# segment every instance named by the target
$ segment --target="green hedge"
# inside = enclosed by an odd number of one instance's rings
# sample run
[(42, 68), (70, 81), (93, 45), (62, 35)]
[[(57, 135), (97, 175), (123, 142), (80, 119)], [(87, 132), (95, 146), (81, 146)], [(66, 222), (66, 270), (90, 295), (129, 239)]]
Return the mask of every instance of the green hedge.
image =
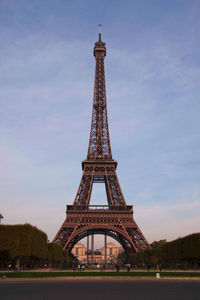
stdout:
[(166, 242), (166, 240), (162, 240), (158, 242), (155, 242), (151, 244), (152, 249), (145, 250), (145, 251), (129, 255), (128, 260), (132, 265), (145, 265), (149, 264), (154, 265), (160, 264), (167, 267), (179, 265), (188, 266), (199, 266), (200, 262), (200, 233), (196, 233), (180, 238), (170, 242)]
[(22, 225), (0, 225), (0, 267), (8, 266), (10, 264), (18, 262), (18, 267), (20, 263), (20, 265), (25, 268), (30, 268), (41, 267), (45, 265), (49, 266), (62, 267), (68, 267), (72, 265), (72, 259), (68, 252), (59, 245), (54, 243), (47, 243), (47, 235), (43, 232), (37, 228), (28, 224)]
[(8, 251), (12, 257), (17, 257), (21, 256), (26, 257), (35, 257), (39, 259), (44, 259), (47, 255), (47, 235), (43, 232), (35, 227), (28, 224), (22, 225), (0, 225), (0, 251)]

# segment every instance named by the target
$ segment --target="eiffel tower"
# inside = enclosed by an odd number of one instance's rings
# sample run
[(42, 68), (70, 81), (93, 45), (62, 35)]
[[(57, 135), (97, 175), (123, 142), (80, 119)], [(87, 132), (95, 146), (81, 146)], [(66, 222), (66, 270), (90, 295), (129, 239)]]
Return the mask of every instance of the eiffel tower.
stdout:
[[(94, 47), (94, 55), (96, 60), (94, 88), (92, 117), (87, 159), (82, 162), (82, 167), (83, 173), (73, 205), (67, 205), (66, 218), (55, 237), (53, 241), (62, 245), (64, 249), (71, 251), (75, 244), (83, 238), (90, 235), (101, 234), (112, 237), (120, 243), (126, 253), (134, 253), (150, 247), (147, 241), (133, 218), (133, 206), (127, 205), (119, 183), (116, 171), (117, 163), (112, 157), (111, 147), (109, 135), (107, 111), (106, 90), (105, 80), (104, 59), (106, 55), (106, 49), (105, 44), (101, 39), (101, 25), (99, 25), (99, 38)], [(97, 182), (105, 184), (105, 188), (107, 197), (108, 205), (90, 205), (90, 200), (93, 184)]]

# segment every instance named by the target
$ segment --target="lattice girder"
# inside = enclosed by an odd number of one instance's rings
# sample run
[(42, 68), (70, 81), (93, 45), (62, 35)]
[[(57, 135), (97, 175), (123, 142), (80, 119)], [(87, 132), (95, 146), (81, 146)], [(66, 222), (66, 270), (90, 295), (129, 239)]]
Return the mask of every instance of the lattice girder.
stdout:
[(110, 163), (112, 162), (102, 162), (102, 161), (91, 163), (86, 160), (83, 164), (83, 173), (81, 181), (74, 201), (74, 205), (89, 205), (91, 196), (92, 188), (94, 182), (100, 182), (105, 183), (106, 193), (107, 195), (108, 205), (127, 205), (125, 200), (119, 183), (116, 171), (116, 162)]
[[(99, 40), (95, 43), (94, 54), (96, 60), (94, 86), (93, 100), (92, 117), (87, 159), (81, 163), (83, 172), (79, 187), (72, 206), (67, 206), (67, 217), (53, 241), (60, 244), (70, 251), (77, 241), (91, 233), (105, 233), (113, 237), (120, 242), (126, 252), (137, 252), (150, 247), (149, 245), (133, 218), (133, 211), (131, 207), (127, 205), (120, 186), (116, 171), (117, 162), (113, 160), (112, 156), (108, 125), (107, 106), (105, 77), (104, 60), (106, 53), (105, 43), (101, 42), (101, 34), (99, 34)], [(90, 206), (90, 200), (94, 181), (104, 183), (107, 197), (108, 205), (105, 209)]]
[(62, 230), (58, 233), (54, 241), (60, 243), (60, 240), (62, 240), (62, 246), (70, 250), (76, 240), (83, 238), (83, 236), (90, 234), (90, 232), (103, 232), (109, 235), (115, 233), (119, 242), (120, 242), (125, 249), (126, 252), (137, 252), (148, 247), (148, 243), (140, 231), (138, 227), (133, 218), (133, 212), (131, 206), (118, 206), (120, 207), (112, 206), (76, 206), (72, 205), (67, 207), (67, 218), (62, 226)]
[(95, 74), (94, 86), (93, 103), (92, 118), (90, 136), (88, 151), (87, 160), (101, 159), (108, 160), (112, 160), (112, 155), (109, 135), (108, 124), (107, 109), (106, 90), (105, 77), (104, 62), (104, 58), (106, 54), (106, 50), (105, 45), (102, 41), (98, 41), (95, 45), (94, 50), (94, 54), (96, 59)]

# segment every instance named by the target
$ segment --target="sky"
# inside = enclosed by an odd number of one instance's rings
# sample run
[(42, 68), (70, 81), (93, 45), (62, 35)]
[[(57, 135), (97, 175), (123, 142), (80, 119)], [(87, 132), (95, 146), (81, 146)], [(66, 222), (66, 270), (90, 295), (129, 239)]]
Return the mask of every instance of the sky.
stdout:
[[(94, 43), (98, 38), (98, 24), (102, 24), (102, 40), (106, 42), (107, 52), (105, 63), (109, 126), (113, 158), (118, 161), (117, 173), (127, 204), (133, 205), (135, 220), (149, 242), (162, 239), (172, 240), (200, 230), (200, 122), (199, 118), (200, 100), (200, 56), (199, 51), (200, 1), (196, 0), (100, 0), (42, 0), (1, 0), (0, 5), (0, 212), (4, 217), (3, 224), (31, 223), (47, 233), (51, 241), (65, 219), (66, 204), (72, 204), (82, 175), (81, 162), (86, 158), (89, 138), (91, 119), (95, 61), (93, 54)], [(90, 204), (106, 204), (105, 190), (102, 184), (95, 184)]]

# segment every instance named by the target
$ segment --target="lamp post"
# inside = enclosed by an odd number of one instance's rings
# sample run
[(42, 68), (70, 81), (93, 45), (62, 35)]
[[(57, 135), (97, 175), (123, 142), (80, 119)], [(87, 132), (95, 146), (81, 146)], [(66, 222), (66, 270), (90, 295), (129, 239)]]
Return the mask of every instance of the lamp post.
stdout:
[(1, 219), (3, 219), (3, 215), (1, 213), (0, 216), (0, 226), (1, 224)]

